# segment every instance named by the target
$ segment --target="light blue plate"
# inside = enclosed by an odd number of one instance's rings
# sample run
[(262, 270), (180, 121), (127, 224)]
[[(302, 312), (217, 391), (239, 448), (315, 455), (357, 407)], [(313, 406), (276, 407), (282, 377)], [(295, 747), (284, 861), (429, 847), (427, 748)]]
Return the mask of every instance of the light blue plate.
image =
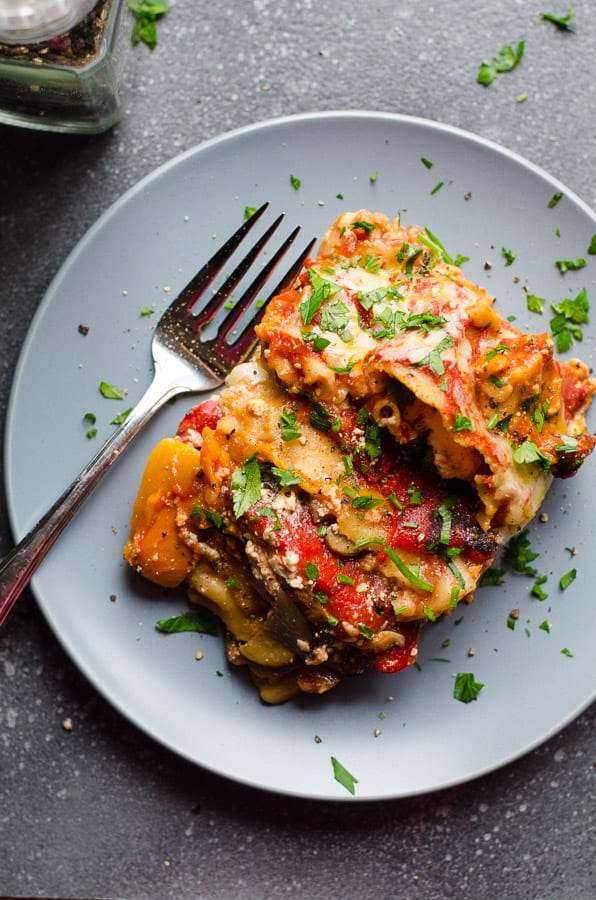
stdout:
[[(190, 634), (165, 636), (154, 630), (156, 620), (186, 609), (184, 593), (164, 593), (141, 580), (120, 559), (131, 509), (146, 458), (157, 440), (172, 433), (192, 400), (182, 399), (161, 412), (110, 473), (39, 569), (33, 589), (46, 618), (71, 657), (101, 693), (131, 721), (173, 751), (215, 772), (257, 787), (310, 798), (351, 799), (332, 774), (332, 755), (358, 779), (355, 799), (396, 798), (444, 788), (484, 774), (526, 753), (572, 720), (593, 700), (596, 684), (594, 581), (595, 559), (596, 460), (589, 460), (575, 479), (555, 484), (544, 509), (549, 521), (530, 528), (538, 572), (548, 575), (546, 601), (530, 597), (531, 578), (511, 575), (504, 586), (479, 590), (476, 602), (424, 631), (419, 665), (393, 677), (374, 673), (347, 682), (324, 697), (306, 697), (278, 708), (264, 707), (242, 671), (227, 666), (221, 639)], [(548, 331), (548, 306), (585, 288), (594, 295), (595, 257), (584, 269), (561, 276), (554, 260), (584, 256), (596, 224), (594, 214), (561, 184), (516, 155), (475, 136), (437, 123), (388, 114), (355, 112), (313, 114), (267, 122), (224, 135), (178, 157), (140, 182), (98, 220), (58, 272), (40, 307), (23, 348), (11, 396), (6, 441), (6, 470), (9, 508), (15, 536), (22, 536), (108, 437), (113, 417), (136, 400), (150, 381), (150, 332), (160, 312), (219, 243), (242, 221), (245, 207), (271, 201), (272, 214), (285, 209), (288, 229), (301, 223), (305, 239), (321, 235), (340, 212), (364, 207), (431, 228), (451, 253), (469, 256), (463, 271), (498, 297), (497, 308), (523, 329)], [(465, 705), (452, 698), (454, 673), (471, 671), (485, 686), (476, 702)], [(127, 390), (126, 402), (104, 400), (97, 389), (103, 379)], [(543, 317), (526, 311), (526, 291), (548, 299)], [(593, 360), (595, 331), (590, 325), (578, 350), (587, 363)], [(83, 415), (97, 414), (98, 438), (88, 441)], [(563, 593), (558, 587), (559, 577), (575, 565), (578, 579)], [(521, 610), (514, 631), (506, 625), (512, 608)], [(502, 247), (516, 255), (515, 263), (506, 267)], [(547, 206), (556, 191), (565, 194), (556, 207)], [(140, 315), (145, 307), (155, 307), (156, 316)], [(291, 185), (291, 175), (302, 180), (298, 191)], [(78, 332), (79, 323), (90, 327), (87, 337)], [(566, 547), (578, 548), (572, 560)]]

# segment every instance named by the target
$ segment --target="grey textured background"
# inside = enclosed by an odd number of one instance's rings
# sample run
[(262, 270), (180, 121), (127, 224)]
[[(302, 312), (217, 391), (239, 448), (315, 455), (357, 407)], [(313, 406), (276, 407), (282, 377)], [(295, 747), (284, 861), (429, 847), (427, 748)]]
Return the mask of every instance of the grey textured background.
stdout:
[[(92, 689), (67, 658), (44, 623), (31, 596), (24, 596), (0, 636), (0, 894), (13, 896), (103, 898), (359, 898), (591, 898), (596, 894), (594, 859), (594, 715), (590, 710), (542, 747), (503, 770), (462, 787), (418, 799), (377, 804), (339, 805), (284, 799), (229, 783), (176, 758), (137, 732)], [(109, 134), (93, 137), (59, 136), (0, 126), (0, 407), (2, 428), (15, 364), (30, 321), (53, 274), (90, 225), (123, 192), (158, 165), (199, 142), (237, 126), (285, 114), (326, 109), (373, 109), (421, 116), (465, 128), (517, 151), (556, 176), (591, 205), (596, 207), (596, 11), (593, 0), (575, 2), (575, 34), (564, 33), (539, 18), (541, 10), (564, 15), (569, 5), (558, 0), (483, 0), (475, 3), (385, 0), (232, 0), (219, 4), (179, 0), (160, 24), (158, 49), (129, 48), (126, 63), (127, 104), (123, 122)], [(524, 37), (526, 53), (518, 69), (484, 89), (475, 83), (479, 60)], [(0, 553), (10, 550), (11, 542), (3, 494), (0, 500)], [(65, 715), (74, 720), (72, 733), (60, 726)]]

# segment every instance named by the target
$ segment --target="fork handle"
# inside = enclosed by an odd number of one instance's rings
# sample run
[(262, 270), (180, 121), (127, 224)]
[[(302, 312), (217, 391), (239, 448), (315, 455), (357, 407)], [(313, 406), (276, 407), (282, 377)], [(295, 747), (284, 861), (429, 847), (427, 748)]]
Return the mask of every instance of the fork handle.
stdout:
[(164, 387), (163, 381), (154, 379), (123, 425), (112, 435), (41, 519), (12, 550), (0, 564), (0, 626), (2, 626), (18, 598), (27, 585), (40, 563), (82, 504), (123, 451), (158, 409), (177, 394), (188, 392), (189, 388), (180, 384), (171, 384)]

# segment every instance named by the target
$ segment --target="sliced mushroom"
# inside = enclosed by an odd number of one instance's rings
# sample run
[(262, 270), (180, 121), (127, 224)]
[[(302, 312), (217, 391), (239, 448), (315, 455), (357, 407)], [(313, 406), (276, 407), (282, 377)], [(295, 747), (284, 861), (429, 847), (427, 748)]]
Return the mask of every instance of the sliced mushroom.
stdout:
[(336, 555), (342, 557), (355, 557), (362, 556), (366, 551), (366, 547), (356, 548), (355, 544), (345, 535), (338, 531), (337, 525), (328, 528), (325, 534), (325, 541), (329, 549)]

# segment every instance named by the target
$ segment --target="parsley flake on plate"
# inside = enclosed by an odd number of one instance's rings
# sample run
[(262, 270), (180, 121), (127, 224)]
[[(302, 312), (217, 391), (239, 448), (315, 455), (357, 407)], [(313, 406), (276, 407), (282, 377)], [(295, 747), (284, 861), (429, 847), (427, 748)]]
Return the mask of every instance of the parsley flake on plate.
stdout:
[(116, 386), (105, 381), (101, 381), (99, 389), (103, 397), (107, 399), (115, 399), (120, 400), (124, 399), (124, 395), (122, 391)]
[(355, 794), (355, 786), (358, 782), (358, 779), (349, 772), (336, 758), (332, 756), (331, 761), (335, 780), (353, 795)]
[(550, 323), (551, 332), (555, 340), (557, 350), (560, 354), (570, 349), (574, 339), (580, 342), (583, 338), (581, 325), (589, 322), (589, 301), (584, 287), (575, 298), (565, 298), (560, 304), (551, 304), (551, 308), (555, 314)]
[(505, 260), (505, 266), (507, 267), (513, 264), (516, 258), (512, 251), (502, 247), (501, 252)]
[(561, 590), (566, 590), (569, 585), (574, 581), (577, 576), (577, 569), (573, 568), (562, 576), (559, 583)]
[(564, 259), (556, 260), (555, 263), (561, 274), (565, 274), (566, 271), (577, 270), (584, 268), (587, 264), (585, 259), (581, 257), (573, 259)]
[(536, 569), (528, 564), (538, 558), (539, 554), (531, 550), (529, 534), (527, 528), (519, 534), (512, 537), (505, 549), (503, 556), (503, 562), (505, 566), (519, 573), (533, 577), (537, 574)]
[(160, 632), (169, 633), (194, 632), (203, 633), (215, 636), (218, 634), (218, 627), (216, 618), (207, 610), (200, 610), (202, 611), (190, 612), (156, 621), (156, 627)]
[(533, 294), (528, 294), (526, 299), (528, 311), (533, 312), (541, 315), (543, 310), (545, 299)]
[(484, 684), (477, 681), (473, 673), (460, 672), (456, 675), (453, 693), (453, 697), (457, 700), (464, 703), (468, 703), (476, 699), (483, 688)]

